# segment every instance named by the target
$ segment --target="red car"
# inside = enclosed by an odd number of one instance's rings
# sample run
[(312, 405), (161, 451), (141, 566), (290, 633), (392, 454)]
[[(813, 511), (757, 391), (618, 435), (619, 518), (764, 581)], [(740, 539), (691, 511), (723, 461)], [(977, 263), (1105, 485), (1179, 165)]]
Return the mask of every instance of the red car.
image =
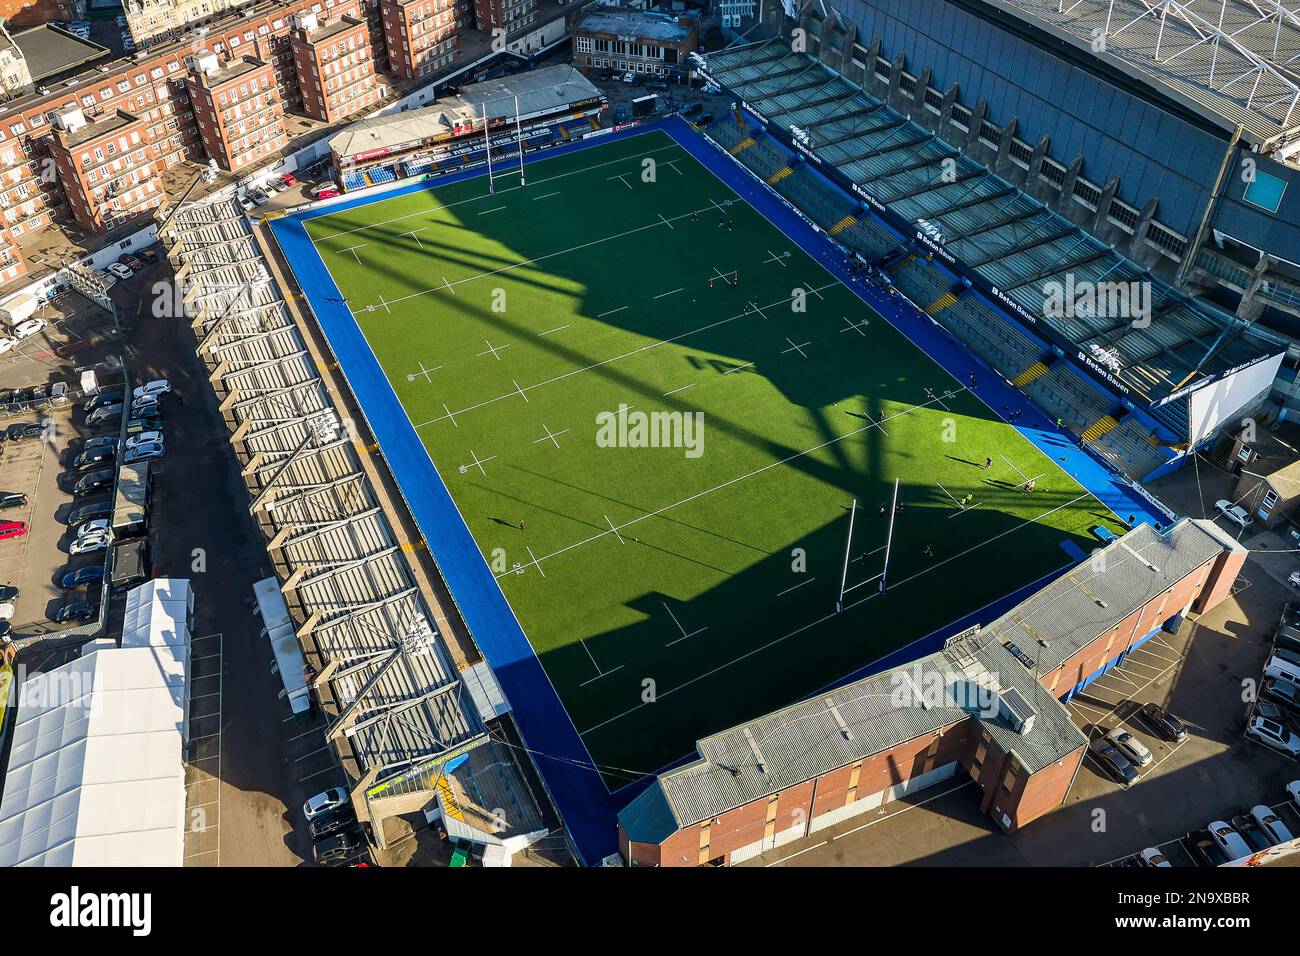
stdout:
[(28, 527), (25, 522), (17, 521), (5, 521), (0, 523), (0, 539), (21, 537), (27, 533)]
[(339, 194), (338, 190), (334, 188), (326, 188), (317, 193), (315, 197), (316, 199), (321, 200), (333, 198), (337, 197)]
[(138, 271), (142, 269), (144, 264), (140, 259), (128, 253), (125, 253), (119, 256), (118, 260), (121, 264), (125, 265), (133, 271)]
[(284, 173), (281, 178), (282, 185), (287, 188), (297, 185), (299, 180), (291, 173)]

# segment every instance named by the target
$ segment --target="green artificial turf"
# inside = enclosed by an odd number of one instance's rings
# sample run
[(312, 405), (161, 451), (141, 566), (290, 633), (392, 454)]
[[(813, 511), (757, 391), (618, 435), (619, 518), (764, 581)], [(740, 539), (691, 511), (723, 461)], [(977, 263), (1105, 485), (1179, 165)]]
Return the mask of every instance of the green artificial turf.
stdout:
[[(493, 197), (483, 177), (377, 202), (307, 222), (308, 229), (594, 759), (612, 788), (690, 752), (697, 738), (796, 700), (1068, 563), (1062, 541), (1094, 547), (1090, 526), (1121, 527), (1109, 511), (664, 134), (653, 133), (530, 164), (524, 189), (515, 170), (500, 177)], [(622, 405), (634, 412), (703, 412), (703, 444), (697, 457), (682, 448), (601, 447), (598, 416)], [(904, 509), (896, 524), (887, 593), (877, 593), (888, 521), (879, 514), (898, 478)], [(859, 501), (845, 612), (835, 614), (852, 500)], [(1033, 495), (1013, 486), (1040, 473)], [(973, 506), (962, 512), (951, 500), (970, 494)], [(737, 285), (708, 279), (737, 271)]]

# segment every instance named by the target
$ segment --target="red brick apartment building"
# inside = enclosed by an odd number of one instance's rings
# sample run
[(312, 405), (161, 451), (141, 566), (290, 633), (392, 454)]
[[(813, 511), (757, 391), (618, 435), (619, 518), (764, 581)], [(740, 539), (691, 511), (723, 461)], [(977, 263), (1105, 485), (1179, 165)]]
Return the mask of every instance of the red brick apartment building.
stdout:
[(277, 152), (287, 143), (282, 100), (271, 63), (247, 57), (223, 64), (213, 55), (209, 54), (199, 58), (186, 82), (205, 153), (225, 169), (237, 172)]
[(15, 26), (28, 26), (55, 20), (71, 20), (71, 3), (66, 0), (0, 0), (0, 18)]
[[(295, 16), (319, 10), (318, 17), (368, 19), (374, 70), (386, 70), (388, 63), (377, 0), (288, 0), (255, 5), (239, 14), (212, 22), (200, 42), (192, 38), (153, 46), (131, 58), (89, 69), (73, 80), (44, 93), (30, 93), (0, 105), (0, 282), (13, 281), (27, 272), (17, 241), (57, 220), (78, 220), (68, 189), (84, 199), (76, 181), (64, 185), (48, 174), (53, 158), (53, 116), (70, 108), (80, 109), (89, 124), (124, 112), (142, 121), (163, 169), (187, 159), (203, 162), (209, 155), (194, 112), (189, 83), (194, 60), (207, 53), (231, 63), (248, 55), (270, 64), (281, 111), (301, 109), (302, 98), (295, 66), (291, 34)], [(109, 229), (106, 219), (98, 229)]]
[(458, 33), (470, 24), (471, 10), (468, 0), (380, 0), (380, 11), (391, 71), (404, 78), (411, 79), (430, 75), (453, 61), (459, 48)]
[(945, 780), (966, 774), (979, 785), (981, 806), (1005, 832), (1015, 832), (1065, 801), (1088, 744), (1062, 704), (1174, 619), (1211, 609), (1227, 596), (1248, 552), (1210, 521), (1184, 519), (1163, 532), (1140, 525), (987, 626), (949, 641), (943, 650), (819, 695), (697, 742), (699, 759), (662, 774), (619, 813), (620, 852), (631, 865), (680, 866), (733, 864)]
[(345, 16), (325, 25), (319, 25), (314, 15), (300, 17), (292, 36), (295, 69), (302, 98), (302, 111), (314, 118), (328, 122), (334, 122), (378, 104), (387, 90), (375, 70), (368, 24), (363, 20)]
[(160, 205), (166, 194), (160, 175), (164, 168), (151, 137), (149, 124), (142, 118), (120, 111), (89, 123), (80, 109), (71, 108), (55, 115), (50, 151), (74, 217), (83, 228), (94, 231), (103, 231), (137, 218)]
[(538, 0), (474, 0), (474, 14), (476, 23), (479, 29), (484, 31), (503, 30), (508, 34), (526, 26), (538, 17)]

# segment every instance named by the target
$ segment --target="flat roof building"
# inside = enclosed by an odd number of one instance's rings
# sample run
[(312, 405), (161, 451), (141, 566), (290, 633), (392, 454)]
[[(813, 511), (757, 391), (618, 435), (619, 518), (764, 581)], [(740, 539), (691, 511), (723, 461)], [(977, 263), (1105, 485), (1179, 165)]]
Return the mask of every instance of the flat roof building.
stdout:
[(687, 57), (698, 47), (699, 23), (695, 17), (677, 17), (620, 7), (595, 7), (582, 14), (572, 27), (573, 61), (581, 70), (603, 69), (688, 81), (691, 72)]
[(198, 58), (186, 81), (205, 152), (227, 171), (238, 171), (278, 152), (287, 142), (282, 101), (273, 67), (268, 62), (250, 57), (243, 57), (223, 64), (212, 53)]

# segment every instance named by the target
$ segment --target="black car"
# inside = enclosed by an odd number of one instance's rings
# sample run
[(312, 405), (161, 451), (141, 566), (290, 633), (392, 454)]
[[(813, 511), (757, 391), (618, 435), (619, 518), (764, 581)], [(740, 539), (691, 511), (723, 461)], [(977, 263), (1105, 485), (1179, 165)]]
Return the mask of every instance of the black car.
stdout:
[(344, 804), (333, 809), (317, 815), (309, 823), (309, 833), (312, 840), (317, 841), (327, 836), (355, 826), (356, 822), (355, 814), (350, 804)]
[(23, 493), (0, 493), (0, 509), (8, 509), (26, 506), (28, 502), (28, 496)]
[(4, 619), (0, 619), (0, 637), (7, 637), (11, 631), (11, 624), (9, 620)]
[(146, 430), (156, 430), (160, 429), (163, 416), (161, 406), (154, 405), (132, 410), (129, 416), (129, 422), (133, 424), (139, 422), (147, 422), (152, 423), (154, 427)]
[(97, 604), (87, 601), (76, 601), (66, 604), (58, 609), (53, 618), (57, 623), (64, 623), (72, 621), (83, 622), (93, 618), (97, 611)]
[(115, 460), (116, 454), (115, 449), (99, 447), (85, 450), (73, 460), (73, 467), (80, 470), (111, 464)]
[(64, 574), (60, 581), (60, 587), (66, 591), (83, 585), (100, 583), (103, 579), (104, 569), (102, 565), (90, 565)]
[(0, 601), (8, 602), (17, 598), (21, 592), (18, 587), (10, 585), (0, 586)]
[(158, 261), (158, 254), (151, 249), (145, 249), (137, 250), (135, 255), (140, 259), (147, 263), (151, 264)]
[(32, 437), (39, 437), (45, 429), (39, 423), (21, 422), (10, 425), (6, 430), (6, 436), (9, 441), (17, 441)]
[(1274, 648), (1294, 653), (1300, 653), (1300, 629), (1288, 627), (1282, 627), (1274, 634)]
[(1208, 868), (1215, 868), (1228, 860), (1207, 829), (1201, 829), (1189, 833), (1184, 840), (1184, 844), (1197, 867)]
[(98, 518), (111, 516), (113, 509), (113, 503), (106, 500), (99, 502), (89, 503), (73, 510), (69, 515), (67, 520), (68, 526), (77, 527), (86, 522)]
[(320, 865), (344, 862), (362, 853), (365, 845), (358, 829), (341, 831), (313, 844), (313, 860)]
[(111, 469), (104, 470), (88, 472), (79, 479), (73, 489), (73, 494), (79, 496), (103, 490), (111, 486), (115, 475)]
[(1108, 774), (1127, 787), (1139, 778), (1138, 772), (1125, 756), (1108, 740), (1103, 737), (1095, 739), (1091, 742), (1091, 747), (1097, 760), (1102, 764)]
[(1142, 707), (1140, 712), (1145, 721), (1165, 740), (1176, 742), (1181, 742), (1187, 739), (1188, 734), (1185, 726), (1179, 719), (1155, 703), (1148, 703)]
[(81, 404), (83, 411), (90, 412), (105, 405), (120, 403), (124, 397), (124, 392), (119, 389), (100, 392)]
[(1248, 814), (1242, 814), (1232, 818), (1230, 822), (1233, 829), (1240, 833), (1253, 850), (1264, 850), (1270, 848), (1273, 844), (1268, 835), (1264, 833), (1252, 816)]
[(118, 436), (112, 435), (108, 435), (89, 438), (83, 444), (83, 451), (99, 448), (108, 448), (112, 449), (116, 447), (119, 441)]

